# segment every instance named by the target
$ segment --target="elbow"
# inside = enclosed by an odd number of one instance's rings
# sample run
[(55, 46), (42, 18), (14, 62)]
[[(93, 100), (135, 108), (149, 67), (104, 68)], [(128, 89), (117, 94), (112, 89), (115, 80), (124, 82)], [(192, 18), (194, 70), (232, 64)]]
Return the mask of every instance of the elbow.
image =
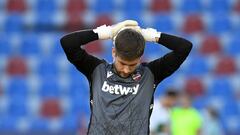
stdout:
[(188, 41), (190, 40), (182, 39), (182, 44), (181, 42), (182, 46), (182, 49), (181, 50), (185, 53), (189, 54), (192, 49), (193, 45), (192, 42)]
[(66, 35), (64, 36), (60, 39), (60, 43), (63, 49), (64, 47), (65, 49), (67, 42), (67, 36)]
[(191, 51), (193, 46), (192, 42), (191, 42), (187, 40), (186, 45), (186, 49), (189, 53)]

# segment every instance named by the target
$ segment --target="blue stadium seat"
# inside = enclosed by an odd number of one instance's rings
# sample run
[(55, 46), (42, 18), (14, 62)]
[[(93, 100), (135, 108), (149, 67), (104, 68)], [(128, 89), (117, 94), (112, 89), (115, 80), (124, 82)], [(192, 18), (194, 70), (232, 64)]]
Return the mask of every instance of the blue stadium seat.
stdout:
[(224, 104), (224, 109), (222, 110), (221, 115), (225, 115), (225, 117), (229, 116), (236, 115), (240, 114), (240, 110), (238, 108), (237, 100), (235, 98), (229, 97), (226, 96), (224, 100), (225, 106)]
[(209, 3), (208, 7), (210, 12), (210, 13), (215, 14), (227, 13), (228, 12), (231, 10), (231, 1), (227, 0), (210, 0)]
[(25, 97), (25, 99), (27, 95), (28, 97), (29, 91), (29, 86), (27, 80), (25, 78), (21, 78), (15, 77), (17, 78), (12, 78), (9, 82), (9, 83), (6, 88), (7, 94), (8, 97), (9, 95), (9, 99), (10, 98)]
[(205, 106), (206, 108), (208, 104), (208, 100), (207, 96), (202, 96), (198, 97), (194, 97), (193, 104), (193, 105), (196, 109), (201, 110), (205, 108)]
[(113, 13), (115, 8), (115, 6), (114, 1), (110, 0), (98, 0), (93, 3), (94, 4), (93, 7), (96, 14), (106, 14)]
[(16, 131), (17, 127), (17, 119), (13, 117), (9, 116), (1, 116), (0, 119), (0, 133), (5, 131), (6, 132), (12, 131)]
[(37, 31), (43, 32), (46, 31), (55, 30), (56, 28), (57, 27), (53, 24), (55, 23), (54, 20), (55, 15), (54, 12), (40, 12), (36, 14), (36, 19), (34, 23), (34, 29)]
[(38, 0), (37, 2), (36, 0), (35, 11), (36, 15), (36, 19), (34, 25), (34, 29), (38, 31), (47, 31), (56, 29), (56, 25), (53, 24), (59, 22), (54, 22), (54, 20), (55, 14), (58, 9), (57, 1), (55, 0), (50, 0), (52, 1), (46, 0)]
[(155, 56), (159, 56), (159, 57), (164, 54), (161, 50), (162, 47), (158, 45), (148, 42), (146, 42), (145, 48), (144, 52), (146, 56), (152, 56), (150, 55)]
[(172, 32), (174, 30), (174, 26), (173, 21), (170, 15), (158, 15), (154, 17), (154, 22), (153, 27), (162, 32)]
[(180, 4), (180, 8), (183, 13), (199, 13), (201, 12), (203, 8), (202, 1), (200, 0), (183, 0)]
[(29, 110), (27, 104), (28, 102), (26, 97), (23, 97), (19, 98), (14, 98), (10, 99), (9, 104), (7, 110), (8, 115), (15, 118), (22, 118), (28, 116), (29, 112)]
[(11, 54), (12, 52), (12, 47), (10, 43), (9, 44), (9, 40), (6, 36), (6, 35), (1, 34), (0, 37), (1, 37), (0, 40), (0, 55), (4, 55), (7, 56)]
[(72, 114), (82, 114), (86, 115), (90, 114), (90, 104), (88, 99), (87, 101), (87, 96), (83, 97), (85, 98), (77, 98), (79, 97), (73, 98), (72, 97), (71, 102), (70, 105), (71, 103), (71, 108), (70, 110)]
[(60, 39), (61, 37), (57, 35), (53, 37), (55, 38), (54, 39), (53, 46), (51, 52), (51, 54), (58, 57), (60, 55), (64, 55), (64, 51), (62, 47), (61, 48)]
[(220, 34), (226, 32), (228, 32), (232, 30), (232, 27), (228, 13), (227, 15), (222, 14), (220, 15), (216, 15), (211, 18), (212, 20), (212, 21), (209, 26), (208, 29), (210, 33), (216, 34)]
[(142, 16), (143, 16), (141, 13), (141, 11), (136, 12), (134, 11), (130, 12), (128, 12), (124, 13), (124, 19), (132, 20), (136, 20), (138, 22), (139, 26), (143, 27), (144, 29), (146, 26), (146, 25)]
[(58, 82), (57, 83), (56, 77), (54, 78), (43, 78), (42, 82), (39, 88), (39, 95), (43, 98), (59, 98), (61, 95), (61, 89)]
[(194, 76), (207, 74), (210, 70), (210, 68), (207, 62), (207, 58), (206, 57), (195, 55), (197, 56), (193, 56), (189, 58), (191, 59), (188, 59), (189, 63), (187, 67), (186, 68), (186, 74), (190, 75), (194, 75)]
[(143, 2), (143, 0), (123, 0), (123, 3), (121, 11), (123, 11), (125, 15), (126, 14), (135, 14), (139, 13), (138, 14), (144, 11), (145, 6)]
[(64, 55), (64, 51), (62, 47), (61, 46), (59, 40), (57, 43), (57, 40), (54, 44), (52, 52), (52, 54), (56, 55), (54, 56)]
[(105, 51), (105, 53), (103, 54), (101, 58), (105, 60), (110, 63), (112, 63), (113, 60), (111, 52), (110, 54), (109, 51)]
[(225, 115), (220, 117), (221, 123), (223, 127), (223, 129), (224, 129), (226, 133), (224, 134), (231, 135), (238, 135), (240, 131), (240, 127), (239, 120), (240, 119), (239, 115), (233, 115), (229, 116), (229, 115), (227, 116)]
[(35, 132), (42, 133), (43, 132), (47, 132), (49, 130), (49, 126), (50, 124), (48, 120), (41, 118), (32, 118), (30, 126), (30, 131)]
[(230, 42), (226, 47), (226, 51), (228, 54), (233, 56), (240, 55), (240, 37), (239, 39), (240, 35), (240, 34), (236, 34), (238, 35), (233, 35), (231, 38)]
[(52, 1), (46, 0), (39, 0), (34, 4), (36, 4), (35, 7), (36, 12), (41, 13), (46, 12), (51, 13), (56, 11), (57, 9), (57, 1), (55, 0), (50, 0)]
[(42, 57), (42, 61), (41, 59), (37, 68), (39, 69), (37, 69), (38, 75), (44, 79), (45, 78), (53, 77), (57, 77), (59, 75), (59, 71), (56, 61), (57, 60), (51, 57), (50, 58), (44, 57), (43, 59)]
[(21, 55), (30, 56), (39, 56), (41, 52), (40, 44), (39, 43), (39, 39), (37, 35), (33, 33), (28, 33), (30, 34), (24, 34), (22, 37), (22, 42), (20, 47), (20, 51)]
[(112, 63), (113, 60), (111, 51), (112, 51), (113, 44), (112, 40), (106, 40), (104, 43), (103, 41), (104, 45), (104, 53), (102, 53), (101, 58), (105, 60), (110, 63)]
[(210, 86), (207, 92), (209, 96), (214, 96), (221, 97), (232, 98), (233, 96), (233, 86), (231, 84), (229, 79), (225, 77), (217, 77), (219, 78), (214, 78), (213, 81)]
[(63, 131), (67, 131), (76, 132), (80, 127), (80, 121), (79, 123), (80, 119), (79, 120), (78, 115), (74, 114), (70, 115), (69, 113), (69, 115), (63, 116), (61, 121), (62, 125), (61, 129), (65, 130)]
[(83, 79), (71, 79), (71, 82), (69, 88), (68, 93), (71, 98), (74, 98), (87, 99), (89, 96), (90, 91), (87, 82), (88, 84), (87, 80)]
[(16, 33), (15, 32), (19, 33), (17, 32), (22, 32), (24, 29), (24, 23), (23, 16), (18, 14), (12, 14), (8, 15), (4, 25), (4, 31), (7, 32), (14, 33), (12, 32)]
[(88, 86), (88, 82), (87, 79), (81, 78), (83, 79), (74, 79), (76, 80), (71, 79), (71, 81), (69, 89), (69, 96), (71, 96), (71, 98), (80, 99), (87, 99), (89, 98), (90, 90)]
[(70, 77), (70, 79), (75, 80), (83, 81), (87, 81), (87, 78), (79, 71), (78, 71), (77, 67), (76, 69), (74, 65), (69, 65), (68, 69), (68, 73)]

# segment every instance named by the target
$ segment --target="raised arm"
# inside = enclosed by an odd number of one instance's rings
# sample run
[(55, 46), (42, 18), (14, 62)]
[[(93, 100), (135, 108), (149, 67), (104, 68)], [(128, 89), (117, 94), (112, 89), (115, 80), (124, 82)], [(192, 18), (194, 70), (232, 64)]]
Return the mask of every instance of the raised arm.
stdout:
[(68, 60), (81, 72), (89, 79), (90, 76), (96, 66), (102, 62), (103, 61), (89, 54), (84, 50), (80, 47), (92, 41), (94, 41), (98, 39), (98, 34), (94, 33), (93, 30), (81, 30), (83, 31), (78, 31), (71, 33), (68, 34), (62, 37), (60, 41), (61, 43), (61, 45), (66, 55)]
[(155, 83), (157, 84), (165, 78), (169, 76), (180, 67), (180, 66), (184, 61), (189, 54), (192, 48), (192, 43), (189, 41), (183, 38), (172, 35), (171, 35), (164, 33), (158, 33), (160, 37), (156, 37), (156, 42), (166, 47), (172, 51), (168, 53), (162, 57), (152, 61), (147, 64), (150, 69), (154, 75), (155, 79)]

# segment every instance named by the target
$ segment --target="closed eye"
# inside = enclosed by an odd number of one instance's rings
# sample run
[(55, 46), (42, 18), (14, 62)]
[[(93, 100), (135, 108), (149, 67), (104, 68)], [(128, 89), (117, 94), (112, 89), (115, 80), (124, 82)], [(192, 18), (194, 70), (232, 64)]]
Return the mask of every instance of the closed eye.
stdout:
[(119, 62), (123, 65), (131, 66), (132, 67), (137, 65), (137, 63), (132, 64), (128, 64), (121, 62)]

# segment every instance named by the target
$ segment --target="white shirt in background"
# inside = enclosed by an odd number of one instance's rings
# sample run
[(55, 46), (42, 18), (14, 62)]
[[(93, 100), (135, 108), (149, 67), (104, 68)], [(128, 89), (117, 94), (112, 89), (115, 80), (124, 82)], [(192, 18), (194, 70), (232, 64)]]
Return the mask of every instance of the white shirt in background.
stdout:
[[(168, 125), (166, 126), (170, 127), (170, 110), (164, 107), (159, 100), (155, 100), (154, 103), (154, 105), (152, 113), (150, 120), (150, 131), (156, 131), (158, 127), (160, 124), (164, 125)], [(159, 135), (169, 135), (166, 133), (159, 133), (161, 134), (156, 134)]]

